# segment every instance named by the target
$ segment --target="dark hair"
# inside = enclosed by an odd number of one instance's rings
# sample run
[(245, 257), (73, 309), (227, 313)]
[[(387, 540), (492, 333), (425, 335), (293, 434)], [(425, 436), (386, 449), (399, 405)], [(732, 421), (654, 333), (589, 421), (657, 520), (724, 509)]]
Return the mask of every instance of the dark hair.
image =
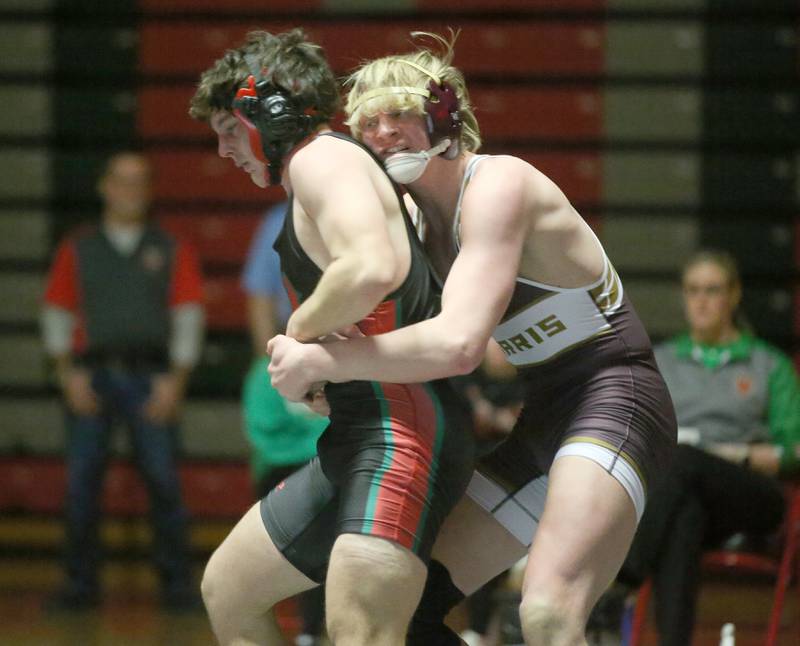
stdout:
[(113, 167), (120, 159), (129, 157), (139, 159), (147, 168), (149, 176), (152, 178), (154, 171), (152, 163), (143, 150), (131, 147), (124, 149), (120, 149), (108, 154), (98, 171), (97, 178), (99, 180), (109, 176)]
[(279, 34), (273, 34), (263, 31), (255, 31), (248, 33), (244, 44), (237, 48), (229, 50), (208, 69), (202, 73), (198, 87), (190, 102), (189, 114), (196, 119), (208, 121), (217, 110), (231, 111), (232, 102), (238, 89), (244, 86), (248, 77), (252, 73), (249, 59), (259, 66), (263, 78), (284, 89), (305, 106), (312, 107), (321, 122), (330, 120), (338, 111), (341, 101), (335, 76), (327, 62), (321, 47), (309, 41), (304, 31), (298, 28)]

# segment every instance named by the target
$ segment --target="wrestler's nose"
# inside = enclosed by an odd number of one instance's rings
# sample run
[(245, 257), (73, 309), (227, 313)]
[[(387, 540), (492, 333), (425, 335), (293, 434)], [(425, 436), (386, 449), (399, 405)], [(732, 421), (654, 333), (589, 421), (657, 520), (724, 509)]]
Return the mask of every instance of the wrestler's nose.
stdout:
[(378, 126), (377, 130), (380, 137), (389, 138), (396, 136), (398, 131), (396, 119), (386, 115), (380, 115), (378, 122)]

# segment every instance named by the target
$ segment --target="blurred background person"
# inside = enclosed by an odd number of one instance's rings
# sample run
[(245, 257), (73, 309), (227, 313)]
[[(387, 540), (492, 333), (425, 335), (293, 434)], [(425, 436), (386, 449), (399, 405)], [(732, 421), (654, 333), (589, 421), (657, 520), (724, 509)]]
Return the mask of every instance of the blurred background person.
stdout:
[[(283, 225), (288, 203), (283, 201), (267, 211), (252, 241), (242, 276), (242, 284), (247, 296), (248, 324), (254, 352), (254, 359), (243, 386), (242, 401), (245, 434), (251, 447), (251, 463), (256, 499), (260, 499), (290, 474), (316, 455), (316, 442), (328, 423), (327, 418), (313, 414), (307, 406), (287, 401), (272, 387), (267, 370), (269, 359), (266, 353), (267, 341), (276, 334), (283, 332), (291, 312), (291, 305), (282, 281), (279, 258), (272, 246)], [(295, 639), (296, 646), (317, 646), (323, 633), (324, 619), (324, 586), (319, 586), (298, 595), (301, 632)]]
[(99, 570), (100, 562), (99, 525), (103, 484), (109, 458), (112, 430), (117, 420), (127, 424), (134, 461), (148, 490), (154, 533), (154, 559), (160, 575), (163, 606), (173, 610), (200, 608), (199, 591), (192, 577), (187, 531), (187, 514), (183, 504), (177, 468), (177, 420), (191, 370), (201, 353), (204, 322), (201, 273), (193, 251), (148, 220), (152, 180), (150, 163), (143, 155), (127, 150), (110, 156), (97, 185), (103, 204), (100, 222), (72, 232), (60, 244), (49, 272), (42, 314), (44, 348), (53, 361), (66, 412), (66, 458), (68, 479), (65, 506), (66, 538), (66, 583), (46, 604), (51, 609), (81, 609), (96, 606), (100, 600)]
[(291, 312), (291, 304), (283, 284), (278, 255), (272, 247), (283, 225), (288, 205), (286, 201), (281, 201), (266, 212), (256, 231), (250, 246), (242, 275), (242, 286), (247, 296), (248, 325), (256, 359), (265, 356), (268, 339), (278, 333), (283, 332)]
[(797, 471), (800, 455), (800, 385), (791, 361), (784, 353), (749, 332), (737, 313), (743, 290), (734, 258), (725, 251), (700, 251), (686, 263), (682, 277), (684, 308), (689, 332), (656, 347), (656, 359), (672, 395), (679, 424), (679, 445), (674, 462), (663, 483), (651, 495), (628, 556), (617, 579), (623, 585), (606, 596), (596, 613), (615, 613), (618, 622), (622, 596), (651, 576), (653, 580), (656, 622), (661, 646), (686, 646), (692, 643), (702, 552), (737, 533), (763, 537), (779, 528), (786, 506), (778, 477)]

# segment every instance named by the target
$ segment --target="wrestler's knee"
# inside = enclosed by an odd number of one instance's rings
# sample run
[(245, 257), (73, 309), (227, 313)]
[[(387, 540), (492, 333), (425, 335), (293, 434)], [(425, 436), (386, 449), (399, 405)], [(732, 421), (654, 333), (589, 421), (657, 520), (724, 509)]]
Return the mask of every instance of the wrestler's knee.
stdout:
[(576, 617), (563, 605), (544, 595), (529, 592), (524, 597), (520, 607), (520, 617), (523, 634), (527, 644), (535, 644), (543, 646), (567, 646), (582, 643), (583, 629)]
[(329, 592), (326, 609), (328, 632), (335, 644), (399, 644), (403, 642), (410, 618), (419, 599), (424, 582), (426, 570), (421, 561), (409, 551), (385, 539), (350, 534), (339, 537), (332, 553), (327, 582)]

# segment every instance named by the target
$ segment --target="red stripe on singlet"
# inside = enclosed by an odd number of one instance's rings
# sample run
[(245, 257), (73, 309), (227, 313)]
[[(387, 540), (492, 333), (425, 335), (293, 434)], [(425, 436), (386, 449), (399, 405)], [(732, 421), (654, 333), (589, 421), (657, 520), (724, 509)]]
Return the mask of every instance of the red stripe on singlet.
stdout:
[(299, 300), (296, 291), (286, 276), (282, 276), (282, 280), (290, 301), (292, 311), (296, 310), (299, 306)]
[[(375, 500), (374, 520), (371, 533), (389, 538), (412, 550), (419, 544), (424, 527), (419, 526), (427, 519), (426, 502), (430, 491), (431, 467), (437, 434), (437, 418), (435, 405), (425, 388), (417, 384), (406, 385), (381, 383), (388, 415), (388, 432), (392, 439), (392, 454), (390, 467), (379, 482)], [(396, 530), (386, 526), (380, 521), (389, 522)]]
[(364, 335), (369, 336), (375, 335), (391, 331), (397, 329), (397, 302), (393, 300), (382, 302), (367, 316), (357, 323), (358, 328)]

